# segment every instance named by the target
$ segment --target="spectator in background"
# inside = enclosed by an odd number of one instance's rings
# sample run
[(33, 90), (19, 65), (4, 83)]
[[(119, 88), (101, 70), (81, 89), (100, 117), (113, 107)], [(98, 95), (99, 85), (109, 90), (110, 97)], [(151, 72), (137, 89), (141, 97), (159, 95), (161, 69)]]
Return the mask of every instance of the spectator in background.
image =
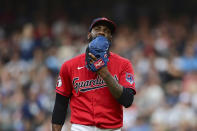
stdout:
[(34, 33), (34, 26), (30, 23), (25, 25), (24, 26), (22, 32), (22, 36), (20, 42), (19, 41), (19, 46), (21, 53), (21, 58), (27, 61), (31, 59), (32, 59), (33, 55), (33, 52), (35, 48), (36, 44)]

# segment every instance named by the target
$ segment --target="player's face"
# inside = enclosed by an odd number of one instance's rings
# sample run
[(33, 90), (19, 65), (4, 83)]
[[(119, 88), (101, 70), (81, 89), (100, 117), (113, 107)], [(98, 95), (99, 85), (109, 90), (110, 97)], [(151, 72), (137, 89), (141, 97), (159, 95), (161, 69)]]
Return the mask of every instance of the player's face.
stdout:
[(89, 31), (88, 38), (89, 42), (90, 41), (96, 37), (100, 35), (102, 35), (109, 39), (111, 41), (112, 40), (112, 36), (111, 31), (107, 26), (103, 25), (98, 25), (94, 27), (93, 27), (91, 31), (90, 33)]

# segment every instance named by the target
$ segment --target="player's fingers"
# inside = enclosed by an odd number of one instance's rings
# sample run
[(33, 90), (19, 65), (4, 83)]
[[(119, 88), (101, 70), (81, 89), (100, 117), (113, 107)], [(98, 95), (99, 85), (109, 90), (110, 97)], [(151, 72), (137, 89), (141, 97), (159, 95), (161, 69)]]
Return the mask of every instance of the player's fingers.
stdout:
[(93, 60), (94, 61), (96, 61), (97, 58), (92, 54), (90, 52), (89, 55)]

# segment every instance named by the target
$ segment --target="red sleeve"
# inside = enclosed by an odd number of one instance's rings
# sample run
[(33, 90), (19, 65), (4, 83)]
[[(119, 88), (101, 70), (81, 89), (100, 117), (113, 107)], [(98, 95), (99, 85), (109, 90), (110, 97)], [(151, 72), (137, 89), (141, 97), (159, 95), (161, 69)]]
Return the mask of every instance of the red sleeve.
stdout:
[(135, 86), (134, 75), (134, 73), (133, 68), (131, 63), (128, 61), (123, 65), (121, 74), (120, 75), (119, 84), (125, 87), (126, 88), (130, 88), (134, 90), (136, 94)]
[(70, 77), (70, 73), (69, 73), (67, 65), (64, 63), (61, 68), (60, 71), (57, 82), (56, 87), (56, 92), (64, 96), (69, 97), (70, 97), (70, 96), (72, 92), (72, 86)]

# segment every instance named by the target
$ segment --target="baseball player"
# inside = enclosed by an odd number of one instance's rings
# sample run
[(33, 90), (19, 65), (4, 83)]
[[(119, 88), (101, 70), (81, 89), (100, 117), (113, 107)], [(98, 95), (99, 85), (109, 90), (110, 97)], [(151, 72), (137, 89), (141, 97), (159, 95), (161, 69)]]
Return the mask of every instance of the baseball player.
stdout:
[(59, 76), (56, 87), (56, 98), (53, 112), (52, 117), (52, 131), (60, 131), (64, 123), (66, 115), (68, 104), (70, 105), (71, 115), (71, 131), (121, 131), (121, 127), (123, 126), (123, 106), (127, 108), (132, 105), (134, 97), (136, 93), (135, 89), (134, 76), (134, 72), (130, 61), (120, 56), (109, 51), (111, 44), (112, 40), (112, 36), (115, 32), (116, 26), (114, 22), (104, 17), (100, 18), (94, 19), (92, 23), (89, 28), (88, 37), (89, 44), (88, 45), (85, 53), (65, 62), (62, 66), (60, 70)]

